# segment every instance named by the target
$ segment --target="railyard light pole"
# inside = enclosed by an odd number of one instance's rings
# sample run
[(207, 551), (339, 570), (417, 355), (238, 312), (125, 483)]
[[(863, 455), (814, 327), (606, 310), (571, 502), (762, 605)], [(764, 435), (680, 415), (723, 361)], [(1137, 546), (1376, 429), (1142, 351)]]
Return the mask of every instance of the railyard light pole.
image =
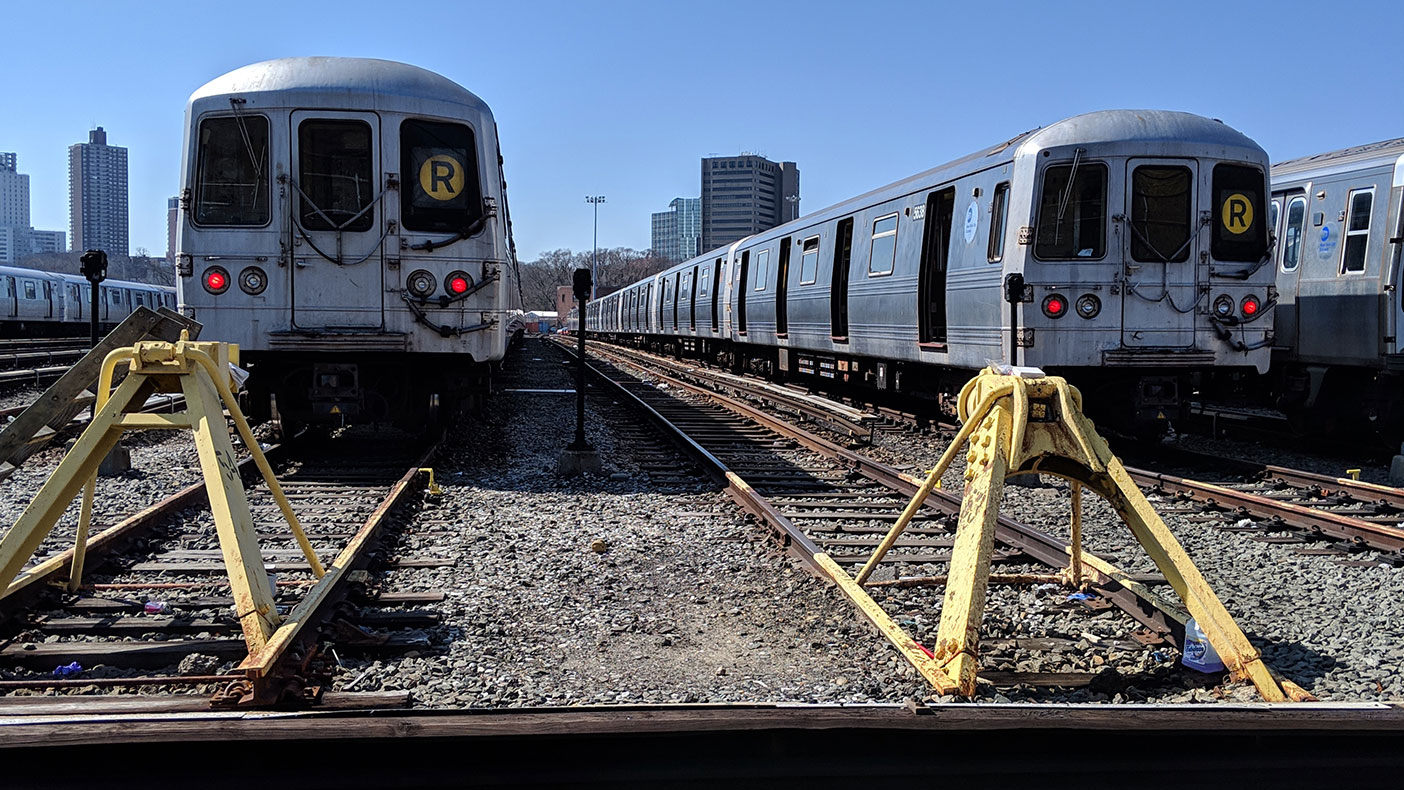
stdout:
[(597, 265), (598, 259), (598, 204), (606, 202), (606, 197), (602, 195), (596, 195), (594, 196), (586, 196), (585, 201), (593, 205), (594, 211), (594, 236), (591, 273), (592, 279), (590, 298), (593, 300), (595, 296), (595, 285), (598, 281)]
[(792, 215), (791, 219), (797, 219), (799, 215), (799, 201), (802, 199), (797, 195), (790, 195), (783, 198), (792, 205)]

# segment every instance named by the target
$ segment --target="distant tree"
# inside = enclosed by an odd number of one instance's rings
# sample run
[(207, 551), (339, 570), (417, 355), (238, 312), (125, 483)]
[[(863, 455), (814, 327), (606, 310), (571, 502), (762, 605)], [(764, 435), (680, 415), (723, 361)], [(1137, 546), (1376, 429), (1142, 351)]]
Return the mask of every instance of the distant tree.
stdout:
[[(578, 268), (591, 268), (592, 251), (577, 252), (567, 249), (557, 249), (543, 254), (535, 260), (522, 264), (523, 292), (527, 310), (554, 310), (557, 287), (571, 284), (574, 270)], [(649, 250), (640, 251), (630, 248), (621, 247), (600, 249), (596, 271), (596, 297), (605, 295), (666, 268), (669, 263)]]

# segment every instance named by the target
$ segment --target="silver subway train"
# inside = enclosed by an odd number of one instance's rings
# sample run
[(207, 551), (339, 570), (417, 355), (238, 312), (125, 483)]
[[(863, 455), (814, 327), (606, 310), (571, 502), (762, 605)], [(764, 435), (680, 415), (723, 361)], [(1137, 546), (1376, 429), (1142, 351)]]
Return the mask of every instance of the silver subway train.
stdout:
[(1404, 246), (1404, 144), (1403, 138), (1281, 162), (1272, 167), (1271, 223), (1277, 235), (1276, 263), (1280, 300), (1277, 308), (1274, 371), (1282, 408), (1310, 433), (1368, 430), (1396, 438), (1404, 437), (1404, 300), (1401, 294), (1401, 252)]
[(182, 310), (204, 324), (203, 339), (238, 343), (251, 375), (252, 411), (284, 422), (389, 422), (421, 427), (440, 407), (480, 393), (520, 323), (520, 289), (497, 132), (492, 112), (481, 99), (445, 77), (413, 66), (381, 60), (311, 57), (274, 60), (240, 68), (213, 80), (193, 93), (187, 107), (178, 237), (178, 285)]
[(1098, 403), (1114, 403), (1132, 424), (1150, 425), (1178, 414), (1196, 376), (1215, 371), (1267, 372), (1271, 355), (1273, 307), (1277, 299), (1269, 248), (1266, 153), (1254, 141), (1214, 119), (1167, 111), (1103, 111), (1060, 121), (690, 260), (609, 294), (592, 305), (586, 328), (627, 342), (707, 356), (776, 375), (820, 378), (928, 397), (948, 396), (989, 360), (1036, 366), (1067, 376)]
[[(83, 276), (0, 265), (0, 330), (4, 337), (37, 337), (86, 336), (90, 325), (91, 286)], [(112, 329), (138, 307), (144, 306), (153, 309), (163, 306), (174, 309), (176, 305), (175, 291), (172, 287), (118, 280), (106, 280), (99, 287), (99, 322), (104, 332)]]

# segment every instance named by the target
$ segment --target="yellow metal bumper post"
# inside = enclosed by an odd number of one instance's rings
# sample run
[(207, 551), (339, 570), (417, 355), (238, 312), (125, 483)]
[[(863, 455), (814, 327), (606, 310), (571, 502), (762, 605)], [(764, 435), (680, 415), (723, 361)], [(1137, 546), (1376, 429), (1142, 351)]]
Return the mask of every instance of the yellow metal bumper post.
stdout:
[[(80, 583), (98, 464), (124, 431), (144, 429), (188, 429), (192, 431), (239, 620), (250, 652), (263, 648), (279, 626), (280, 621), (224, 414), (226, 408), (317, 578), (325, 572), (238, 406), (230, 386), (230, 364), (237, 361), (237, 347), (230, 344), (191, 342), (183, 337), (178, 343), (146, 342), (110, 353), (101, 368), (94, 418), (22, 515), (0, 541), (0, 599), (20, 589), (25, 575), (46, 572), (48, 563), (20, 572), (80, 490), (85, 491), (68, 585), (74, 589)], [(140, 414), (139, 410), (150, 391), (184, 393), (186, 411), (168, 415)], [(117, 364), (128, 363), (130, 372), (114, 392), (111, 387)]]
[(1274, 677), (1195, 566), (1083, 413), (1080, 393), (1059, 377), (1009, 375), (992, 368), (981, 373), (964, 387), (958, 403), (964, 426), (906, 509), (855, 579), (836, 567), (825, 566), (844, 592), (874, 621), (900, 649), (913, 640), (894, 626), (862, 587), (911, 520), (958, 451), (968, 442), (965, 488), (948, 575), (933, 660), (908, 648), (902, 651), (940, 693), (975, 694), (979, 633), (987, 592), (999, 503), (1007, 475), (1035, 473), (1051, 474), (1070, 481), (1072, 506), (1069, 565), (1061, 578), (1072, 587), (1086, 582), (1084, 565), (1118, 580), (1125, 575), (1095, 557), (1082, 552), (1081, 496), (1084, 486), (1107, 499), (1205, 632), (1235, 678), (1250, 680), (1267, 702), (1287, 701), (1284, 685), (1296, 700), (1310, 696)]

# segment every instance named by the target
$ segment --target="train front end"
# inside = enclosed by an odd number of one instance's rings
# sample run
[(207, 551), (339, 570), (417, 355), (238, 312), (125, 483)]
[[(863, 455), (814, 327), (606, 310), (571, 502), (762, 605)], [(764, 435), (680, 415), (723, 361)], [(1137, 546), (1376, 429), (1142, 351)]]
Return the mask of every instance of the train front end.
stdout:
[(287, 423), (393, 422), (406, 427), (422, 426), (440, 409), (481, 392), (493, 365), (502, 359), (520, 303), (495, 123), (487, 104), (448, 79), (406, 64), (351, 58), (290, 58), (246, 66), (212, 81), (192, 94), (187, 111), (178, 236), (180, 309), (205, 324), (203, 338), (238, 343), (250, 372), (251, 411)]
[(1186, 113), (1155, 111), (1109, 111), (1075, 117), (1038, 131), (1023, 142), (1015, 159), (1016, 180), (1034, 186), (1014, 215), (1028, 217), (1017, 236), (1021, 254), (1009, 268), (1017, 287), (1007, 289), (1014, 323), (1014, 352), (1020, 362), (1067, 375), (1098, 401), (1131, 406), (1131, 423), (1147, 428), (1182, 415), (1190, 392), (1212, 373), (1260, 374), (1267, 371), (1271, 355), (1275, 272), (1269, 257), (1268, 156), (1255, 142), (1218, 121)]

